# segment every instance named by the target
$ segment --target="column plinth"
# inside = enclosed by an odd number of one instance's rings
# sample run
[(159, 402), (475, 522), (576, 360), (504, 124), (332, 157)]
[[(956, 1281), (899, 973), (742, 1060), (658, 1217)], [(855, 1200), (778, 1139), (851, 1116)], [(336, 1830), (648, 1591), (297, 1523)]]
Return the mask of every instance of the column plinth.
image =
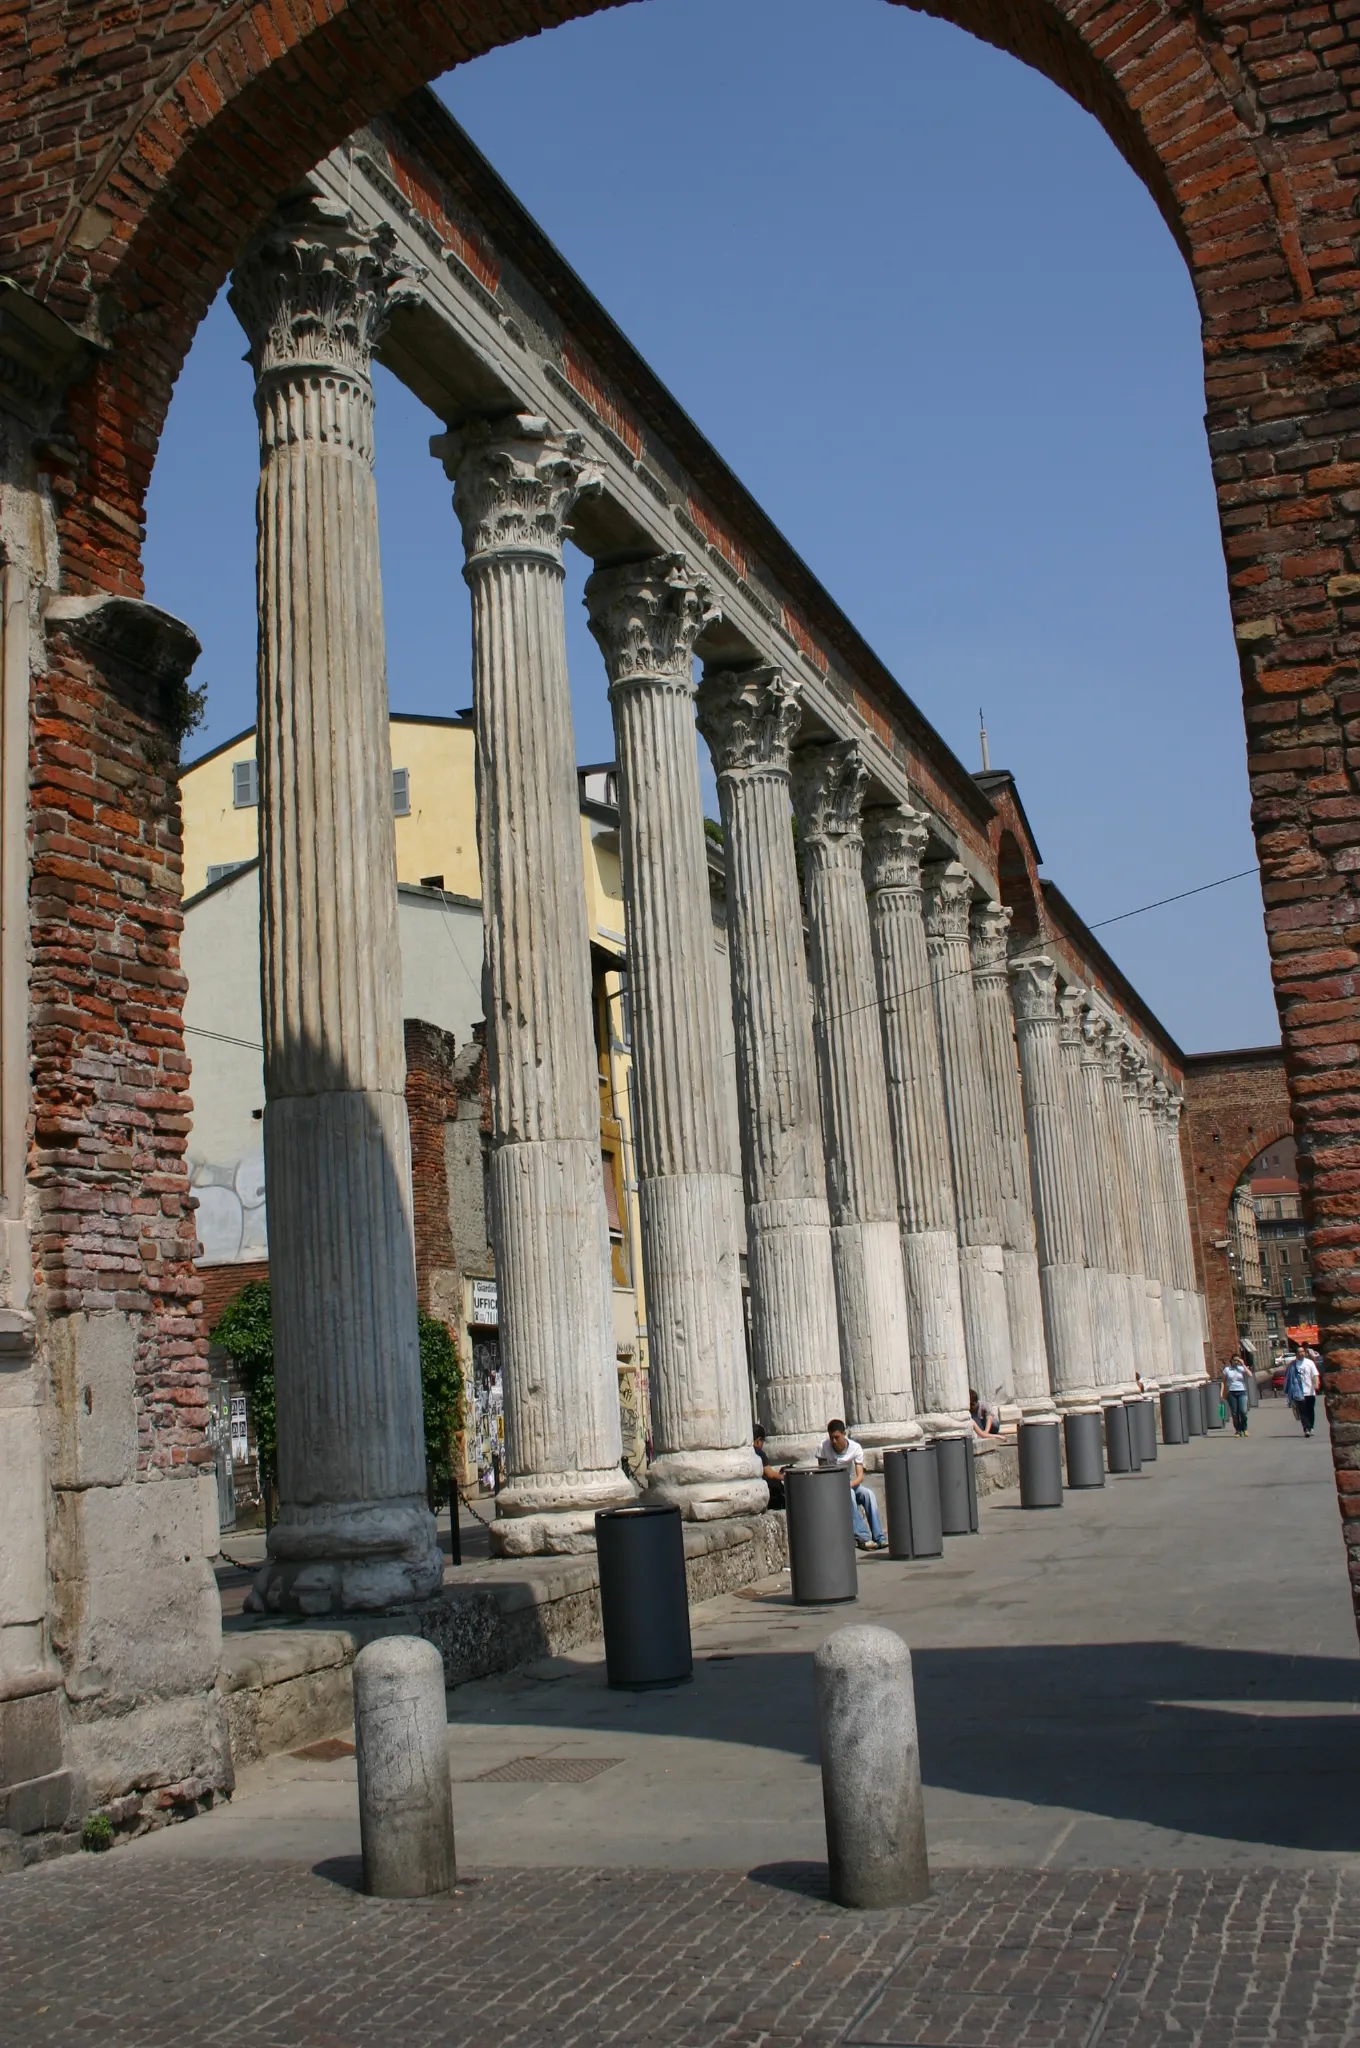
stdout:
[(557, 435), (546, 420), (528, 415), (470, 425), (431, 444), (453, 482), (471, 592), (479, 847), (483, 896), (492, 1142), (489, 1193), (500, 1302), (500, 1350), (507, 1453), (491, 1542), (499, 1554), (564, 1553), (593, 1548), (593, 1513), (636, 1497), (623, 1471), (590, 985), (589, 946), (563, 606), (562, 533), (580, 494), (592, 484), (578, 435)]
[(913, 1393), (908, 1311), (878, 999), (862, 863), (862, 807), (867, 774), (853, 741), (803, 747), (793, 756), (793, 791), (803, 849), (809, 949), (845, 1401), (855, 1434), (866, 1446), (880, 1449), (920, 1437)]
[(1009, 963), (1027, 1135), (1040, 1287), (1053, 1392), (1060, 1409), (1091, 1407), (1099, 1400), (1075, 1135), (1061, 1044), (1054, 963), (1043, 954), (1028, 954)]
[(707, 673), (697, 696), (699, 725), (711, 751), (721, 805), (726, 861), (726, 900), (742, 1164), (747, 1214), (747, 1258), (754, 1366), (767, 1454), (781, 1460), (811, 1457), (842, 1397), (834, 1276), (809, 991), (792, 827), (789, 748), (799, 721), (798, 684), (775, 667)]
[(655, 1454), (648, 1487), (694, 1520), (758, 1513), (769, 1496), (752, 1443), (739, 1267), (739, 1199), (717, 1082), (722, 1057), (696, 737), (692, 662), (695, 639), (714, 615), (708, 585), (674, 555), (597, 570), (585, 587), (589, 622), (608, 671), (619, 770), (621, 863), (627, 919), (637, 1107), (636, 1141)]
[(359, 226), (342, 208), (303, 194), (289, 201), (243, 256), (230, 300), (249, 337), (261, 447), (258, 501), (260, 860), (266, 1164), (278, 1428), (279, 1514), (249, 1604), (256, 1611), (324, 1612), (387, 1609), (430, 1594), (442, 1583), (442, 1561), (426, 1496), (386, 681), (373, 453), (372, 353), (397, 276), (388, 235)]
[(925, 869), (924, 916), (927, 950), (937, 1020), (957, 1218), (961, 1291), (970, 1383), (1009, 1420), (1019, 1417), (1013, 1373), (1000, 1218), (1001, 1194), (997, 1150), (986, 1080), (969, 942), (973, 885), (963, 865), (953, 862)]
[(960, 1275), (958, 1237), (938, 1033), (925, 936), (921, 863), (929, 832), (923, 817), (906, 807), (873, 808), (865, 817), (865, 874), (883, 1034), (886, 1076), (907, 1290), (910, 1342), (918, 1418), (926, 1434), (954, 1434), (970, 1427), (967, 1354)]

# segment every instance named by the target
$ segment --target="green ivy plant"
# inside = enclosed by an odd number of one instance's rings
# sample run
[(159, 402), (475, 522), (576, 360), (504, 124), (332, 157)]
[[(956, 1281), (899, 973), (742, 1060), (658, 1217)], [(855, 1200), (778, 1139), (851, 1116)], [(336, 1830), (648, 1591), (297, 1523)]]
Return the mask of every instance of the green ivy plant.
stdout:
[[(244, 1385), (263, 1478), (274, 1482), (277, 1460), (277, 1427), (270, 1289), (268, 1281), (249, 1282), (227, 1305), (210, 1335), (230, 1356)], [(451, 1334), (444, 1322), (420, 1312), (419, 1331), (427, 1487), (432, 1504), (441, 1501), (448, 1489), (462, 1417), (464, 1381)]]

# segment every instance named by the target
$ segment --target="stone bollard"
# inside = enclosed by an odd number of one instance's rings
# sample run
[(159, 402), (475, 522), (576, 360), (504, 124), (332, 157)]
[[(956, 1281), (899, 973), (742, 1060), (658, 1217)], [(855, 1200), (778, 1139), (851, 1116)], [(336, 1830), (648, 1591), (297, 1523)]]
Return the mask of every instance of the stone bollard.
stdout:
[(359, 1651), (353, 1669), (356, 1752), (364, 1884), (365, 1892), (380, 1897), (413, 1898), (448, 1892), (456, 1878), (443, 1661), (433, 1643), (409, 1636), (374, 1640)]
[(913, 1904), (929, 1896), (930, 1884), (910, 1650), (900, 1638), (886, 1629), (865, 1625), (838, 1629), (813, 1654), (831, 1896), (841, 1906), (868, 1909)]

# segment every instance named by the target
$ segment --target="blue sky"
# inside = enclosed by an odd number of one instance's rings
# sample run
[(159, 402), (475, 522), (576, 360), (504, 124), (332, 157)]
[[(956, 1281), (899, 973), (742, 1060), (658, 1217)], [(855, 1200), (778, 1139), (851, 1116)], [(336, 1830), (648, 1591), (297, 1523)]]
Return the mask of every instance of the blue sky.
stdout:
[[(452, 110), (959, 754), (976, 768), (978, 706), (985, 707), (993, 764), (1014, 770), (1049, 873), (1092, 922), (1252, 864), (1239, 686), (1205, 444), (1197, 311), (1185, 266), (1148, 194), (1093, 120), (1038, 74), (954, 29), (878, 0), (646, 0), (499, 52), (439, 82)], [(221, 299), (199, 333), (172, 406), (149, 503), (148, 595), (194, 625), (203, 641), (209, 720), (191, 746), (212, 745), (253, 719), (255, 435), (241, 332)], [(469, 616), (447, 486), (426, 445), (439, 423), (380, 371), (377, 461), (393, 708), (447, 712), (469, 702)], [(1266, 1042), (1278, 1037), (1254, 879), (1112, 927), (1108, 947), (1187, 1049)], [(600, 659), (578, 616), (584, 564), (572, 563), (567, 605), (580, 759), (612, 753)]]

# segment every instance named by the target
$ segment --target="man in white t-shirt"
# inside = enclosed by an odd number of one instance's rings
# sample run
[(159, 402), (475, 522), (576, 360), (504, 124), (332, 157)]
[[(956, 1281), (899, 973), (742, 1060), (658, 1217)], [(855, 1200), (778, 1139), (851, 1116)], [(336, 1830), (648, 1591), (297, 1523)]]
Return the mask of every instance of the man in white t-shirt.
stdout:
[(864, 1482), (863, 1450), (859, 1443), (849, 1436), (845, 1422), (837, 1417), (827, 1423), (827, 1434), (818, 1451), (818, 1463), (823, 1466), (848, 1468), (851, 1481), (852, 1520), (856, 1542), (861, 1549), (887, 1547), (876, 1498)]

